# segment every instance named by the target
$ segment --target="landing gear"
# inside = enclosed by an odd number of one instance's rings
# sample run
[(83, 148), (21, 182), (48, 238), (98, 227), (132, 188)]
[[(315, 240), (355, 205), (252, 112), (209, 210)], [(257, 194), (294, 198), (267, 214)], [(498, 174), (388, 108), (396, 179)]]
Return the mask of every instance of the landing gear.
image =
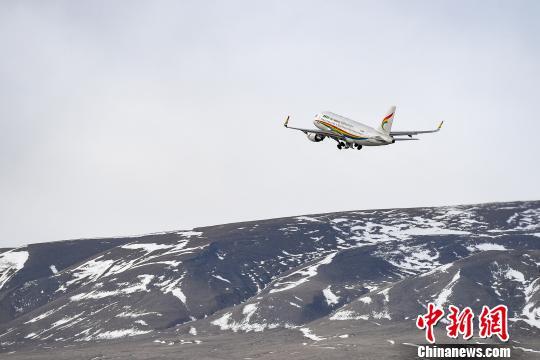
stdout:
[(349, 149), (349, 145), (347, 143), (340, 141), (339, 140), (337, 147), (337, 148), (341, 150), (343, 148), (347, 149), (348, 147)]
[(345, 148), (344, 149), (354, 148), (359, 150), (362, 149), (362, 145), (350, 143), (346, 143), (346, 142), (339, 141), (337, 145), (337, 148), (341, 150), (341, 149)]

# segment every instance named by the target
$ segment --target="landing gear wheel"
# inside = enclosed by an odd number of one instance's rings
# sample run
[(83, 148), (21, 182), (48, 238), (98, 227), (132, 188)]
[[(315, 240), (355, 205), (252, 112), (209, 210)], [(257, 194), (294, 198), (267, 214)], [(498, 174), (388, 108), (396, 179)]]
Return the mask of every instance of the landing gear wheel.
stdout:
[(340, 143), (339, 145), (338, 143), (337, 148), (341, 150), (342, 149), (342, 145)]
[(362, 149), (362, 145), (357, 145), (357, 150), (361, 150)]

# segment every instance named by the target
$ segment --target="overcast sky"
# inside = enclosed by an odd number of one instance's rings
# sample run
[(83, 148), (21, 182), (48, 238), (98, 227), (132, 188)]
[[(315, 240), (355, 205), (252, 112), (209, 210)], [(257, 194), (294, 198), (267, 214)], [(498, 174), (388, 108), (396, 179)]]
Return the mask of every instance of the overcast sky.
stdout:
[[(1, 1), (0, 7), (0, 247), (63, 239), (147, 233), (246, 220), (346, 210), (540, 199), (539, 134), (540, 2), (534, 1), (38, 1)], [(310, 143), (303, 134), (282, 128), (283, 117), (291, 113), (291, 125), (311, 128), (314, 114), (327, 109), (373, 126), (378, 124), (390, 105), (398, 105), (393, 130), (432, 129), (440, 120), (446, 120), (442, 132), (423, 136), (422, 140), (360, 150), (337, 150), (334, 142)]]

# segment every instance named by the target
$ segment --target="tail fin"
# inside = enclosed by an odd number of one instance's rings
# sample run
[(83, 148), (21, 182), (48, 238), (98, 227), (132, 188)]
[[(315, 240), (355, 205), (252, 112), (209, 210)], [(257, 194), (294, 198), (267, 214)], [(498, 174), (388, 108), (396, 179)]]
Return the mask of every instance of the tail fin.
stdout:
[(384, 133), (385, 133), (389, 134), (391, 130), (392, 125), (395, 114), (396, 106), (391, 106), (390, 108), (383, 119), (378, 130)]

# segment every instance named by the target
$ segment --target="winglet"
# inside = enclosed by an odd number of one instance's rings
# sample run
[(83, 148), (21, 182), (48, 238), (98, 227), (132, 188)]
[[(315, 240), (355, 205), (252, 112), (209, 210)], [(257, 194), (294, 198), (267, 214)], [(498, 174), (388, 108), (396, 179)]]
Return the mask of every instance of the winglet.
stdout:
[(284, 126), (287, 127), (288, 127), (288, 124), (290, 116), (287, 116), (286, 121), (285, 119)]
[(438, 130), (440, 130), (441, 129), (444, 122), (445, 121), (441, 121), (437, 129)]

